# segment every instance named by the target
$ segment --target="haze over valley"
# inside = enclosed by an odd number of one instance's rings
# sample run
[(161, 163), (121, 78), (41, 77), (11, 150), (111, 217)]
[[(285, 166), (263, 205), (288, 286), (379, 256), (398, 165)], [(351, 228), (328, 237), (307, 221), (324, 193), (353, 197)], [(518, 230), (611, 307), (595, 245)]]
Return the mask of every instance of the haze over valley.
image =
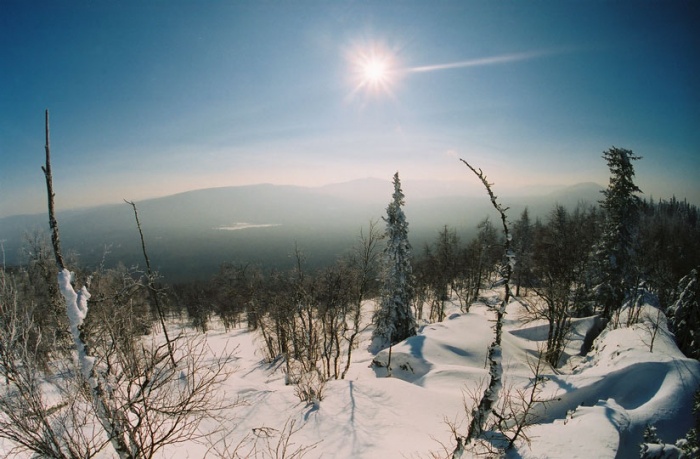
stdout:
[[(216, 272), (222, 263), (253, 264), (268, 268), (288, 268), (293, 262), (290, 258), (296, 247), (302, 251), (311, 267), (329, 265), (356, 242), (362, 228), (366, 229), (371, 220), (380, 220), (391, 197), (391, 181), (378, 179), (366, 179), (318, 187), (282, 186), (269, 184), (197, 190), (136, 203), (152, 263), (169, 282), (192, 278), (205, 278)], [(431, 241), (446, 224), (467, 242), (475, 235), (477, 224), (486, 217), (496, 218), (485, 193), (466, 174), (464, 182), (407, 181), (404, 186), (410, 240), (417, 255), (421, 253), (426, 242)], [(108, 267), (122, 262), (128, 266), (143, 266), (143, 257), (132, 208), (124, 203), (61, 212), (57, 215), (65, 248), (76, 255), (80, 263), (93, 268), (103, 262)], [(546, 216), (555, 202), (574, 209), (579, 201), (595, 205), (601, 196), (599, 185), (588, 183), (534, 195), (523, 194), (502, 197), (510, 208), (511, 219), (516, 219), (527, 205), (532, 216)], [(6, 260), (9, 265), (21, 263), (24, 239), (33, 234), (48, 236), (48, 216), (43, 213), (0, 218), (0, 238), (3, 242)]]

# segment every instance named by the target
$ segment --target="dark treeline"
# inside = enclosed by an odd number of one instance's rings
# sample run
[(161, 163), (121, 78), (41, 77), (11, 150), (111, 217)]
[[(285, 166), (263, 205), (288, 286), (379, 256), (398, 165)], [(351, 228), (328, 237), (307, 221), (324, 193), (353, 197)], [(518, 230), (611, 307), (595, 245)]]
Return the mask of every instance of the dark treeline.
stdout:
[(669, 306), (673, 300), (673, 293), (680, 279), (688, 274), (700, 264), (700, 217), (697, 207), (684, 200), (682, 202), (672, 197), (671, 201), (661, 200), (654, 202), (650, 200), (642, 200), (640, 207), (638, 262), (640, 266), (640, 277), (649, 283), (658, 295), (662, 305)]

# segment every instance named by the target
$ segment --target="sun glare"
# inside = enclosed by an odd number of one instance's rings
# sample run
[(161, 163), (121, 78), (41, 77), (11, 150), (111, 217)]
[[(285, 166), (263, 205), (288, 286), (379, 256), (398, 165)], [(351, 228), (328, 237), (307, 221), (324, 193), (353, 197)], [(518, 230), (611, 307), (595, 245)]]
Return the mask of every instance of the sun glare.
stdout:
[(383, 47), (375, 44), (358, 49), (351, 53), (350, 59), (353, 69), (355, 92), (362, 91), (378, 94), (382, 93), (387, 94), (391, 94), (391, 87), (396, 83), (397, 77), (397, 67), (395, 54)]
[(387, 68), (385, 63), (377, 59), (373, 59), (373, 60), (366, 62), (363, 70), (364, 74), (364, 78), (367, 84), (376, 85), (387, 79)]

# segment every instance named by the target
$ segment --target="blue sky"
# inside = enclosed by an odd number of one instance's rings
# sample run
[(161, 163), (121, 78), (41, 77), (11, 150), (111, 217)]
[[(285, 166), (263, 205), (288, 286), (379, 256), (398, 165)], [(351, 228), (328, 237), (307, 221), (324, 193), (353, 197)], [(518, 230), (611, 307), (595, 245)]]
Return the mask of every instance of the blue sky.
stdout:
[[(700, 84), (700, 36), (695, 29), (700, 19), (698, 2), (550, 2), (268, 1), (0, 1), (0, 216), (44, 211), (43, 118), (46, 107), (51, 111), (52, 152), (58, 207), (64, 208), (140, 199), (199, 188), (258, 183), (317, 185), (366, 177), (390, 178), (398, 169), (403, 179), (472, 180), (457, 158), (462, 157), (482, 168), (501, 190), (520, 185), (556, 185), (592, 181), (606, 185), (608, 172), (601, 153), (612, 146), (628, 148), (644, 158), (636, 163), (637, 182), (646, 195), (686, 197), (700, 204)], [(382, 86), (362, 85), (362, 56), (374, 55), (383, 60), (388, 72)]]

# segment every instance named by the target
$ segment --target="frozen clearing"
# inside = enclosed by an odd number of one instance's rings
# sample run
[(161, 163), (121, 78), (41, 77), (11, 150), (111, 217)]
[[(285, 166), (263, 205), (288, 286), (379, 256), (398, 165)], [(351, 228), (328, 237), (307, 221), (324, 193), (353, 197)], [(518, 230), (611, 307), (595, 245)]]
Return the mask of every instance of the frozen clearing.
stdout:
[[(257, 336), (243, 328), (225, 333), (222, 328), (208, 332), (207, 339), (212, 351), (237, 348), (237, 371), (226, 381), (225, 394), (229, 400), (239, 399), (244, 403), (228, 411), (226, 422), (209, 422), (205, 427), (215, 432), (208, 443), (185, 443), (165, 449), (160, 458), (271, 457), (285, 432), (294, 431), (287, 445), (287, 458), (296, 451), (308, 458), (409, 458), (448, 457), (455, 443), (447, 422), (457, 426), (458, 433), (466, 434), (467, 418), (463, 403), (473, 406), (469, 395), (476, 392), (488, 374), (485, 365), (487, 348), (493, 337), (493, 314), (484, 304), (475, 304), (469, 313), (462, 313), (453, 305), (443, 322), (424, 325), (417, 335), (392, 348), (391, 376), (387, 378), (387, 368), (372, 365), (373, 358), (385, 364), (389, 358), (386, 350), (375, 356), (366, 351), (372, 328), (365, 329), (346, 380), (328, 381), (323, 399), (318, 406), (299, 402), (293, 386), (285, 386), (284, 364), (263, 362)], [(692, 426), (692, 398), (700, 382), (700, 362), (684, 357), (665, 328), (660, 328), (651, 353), (649, 325), (640, 324), (627, 328), (605, 329), (587, 356), (578, 356), (586, 331), (594, 322), (592, 318), (577, 319), (566, 352), (567, 362), (555, 371), (547, 366), (544, 371), (547, 377), (540, 397), (551, 401), (537, 407), (538, 422), (525, 432), (530, 441), (519, 441), (506, 457), (519, 458), (638, 458), (644, 426), (654, 424), (661, 439), (672, 444)], [(504, 387), (514, 393), (531, 383), (530, 366), (547, 335), (544, 323), (522, 321), (523, 307), (516, 302), (509, 306), (503, 341)]]

